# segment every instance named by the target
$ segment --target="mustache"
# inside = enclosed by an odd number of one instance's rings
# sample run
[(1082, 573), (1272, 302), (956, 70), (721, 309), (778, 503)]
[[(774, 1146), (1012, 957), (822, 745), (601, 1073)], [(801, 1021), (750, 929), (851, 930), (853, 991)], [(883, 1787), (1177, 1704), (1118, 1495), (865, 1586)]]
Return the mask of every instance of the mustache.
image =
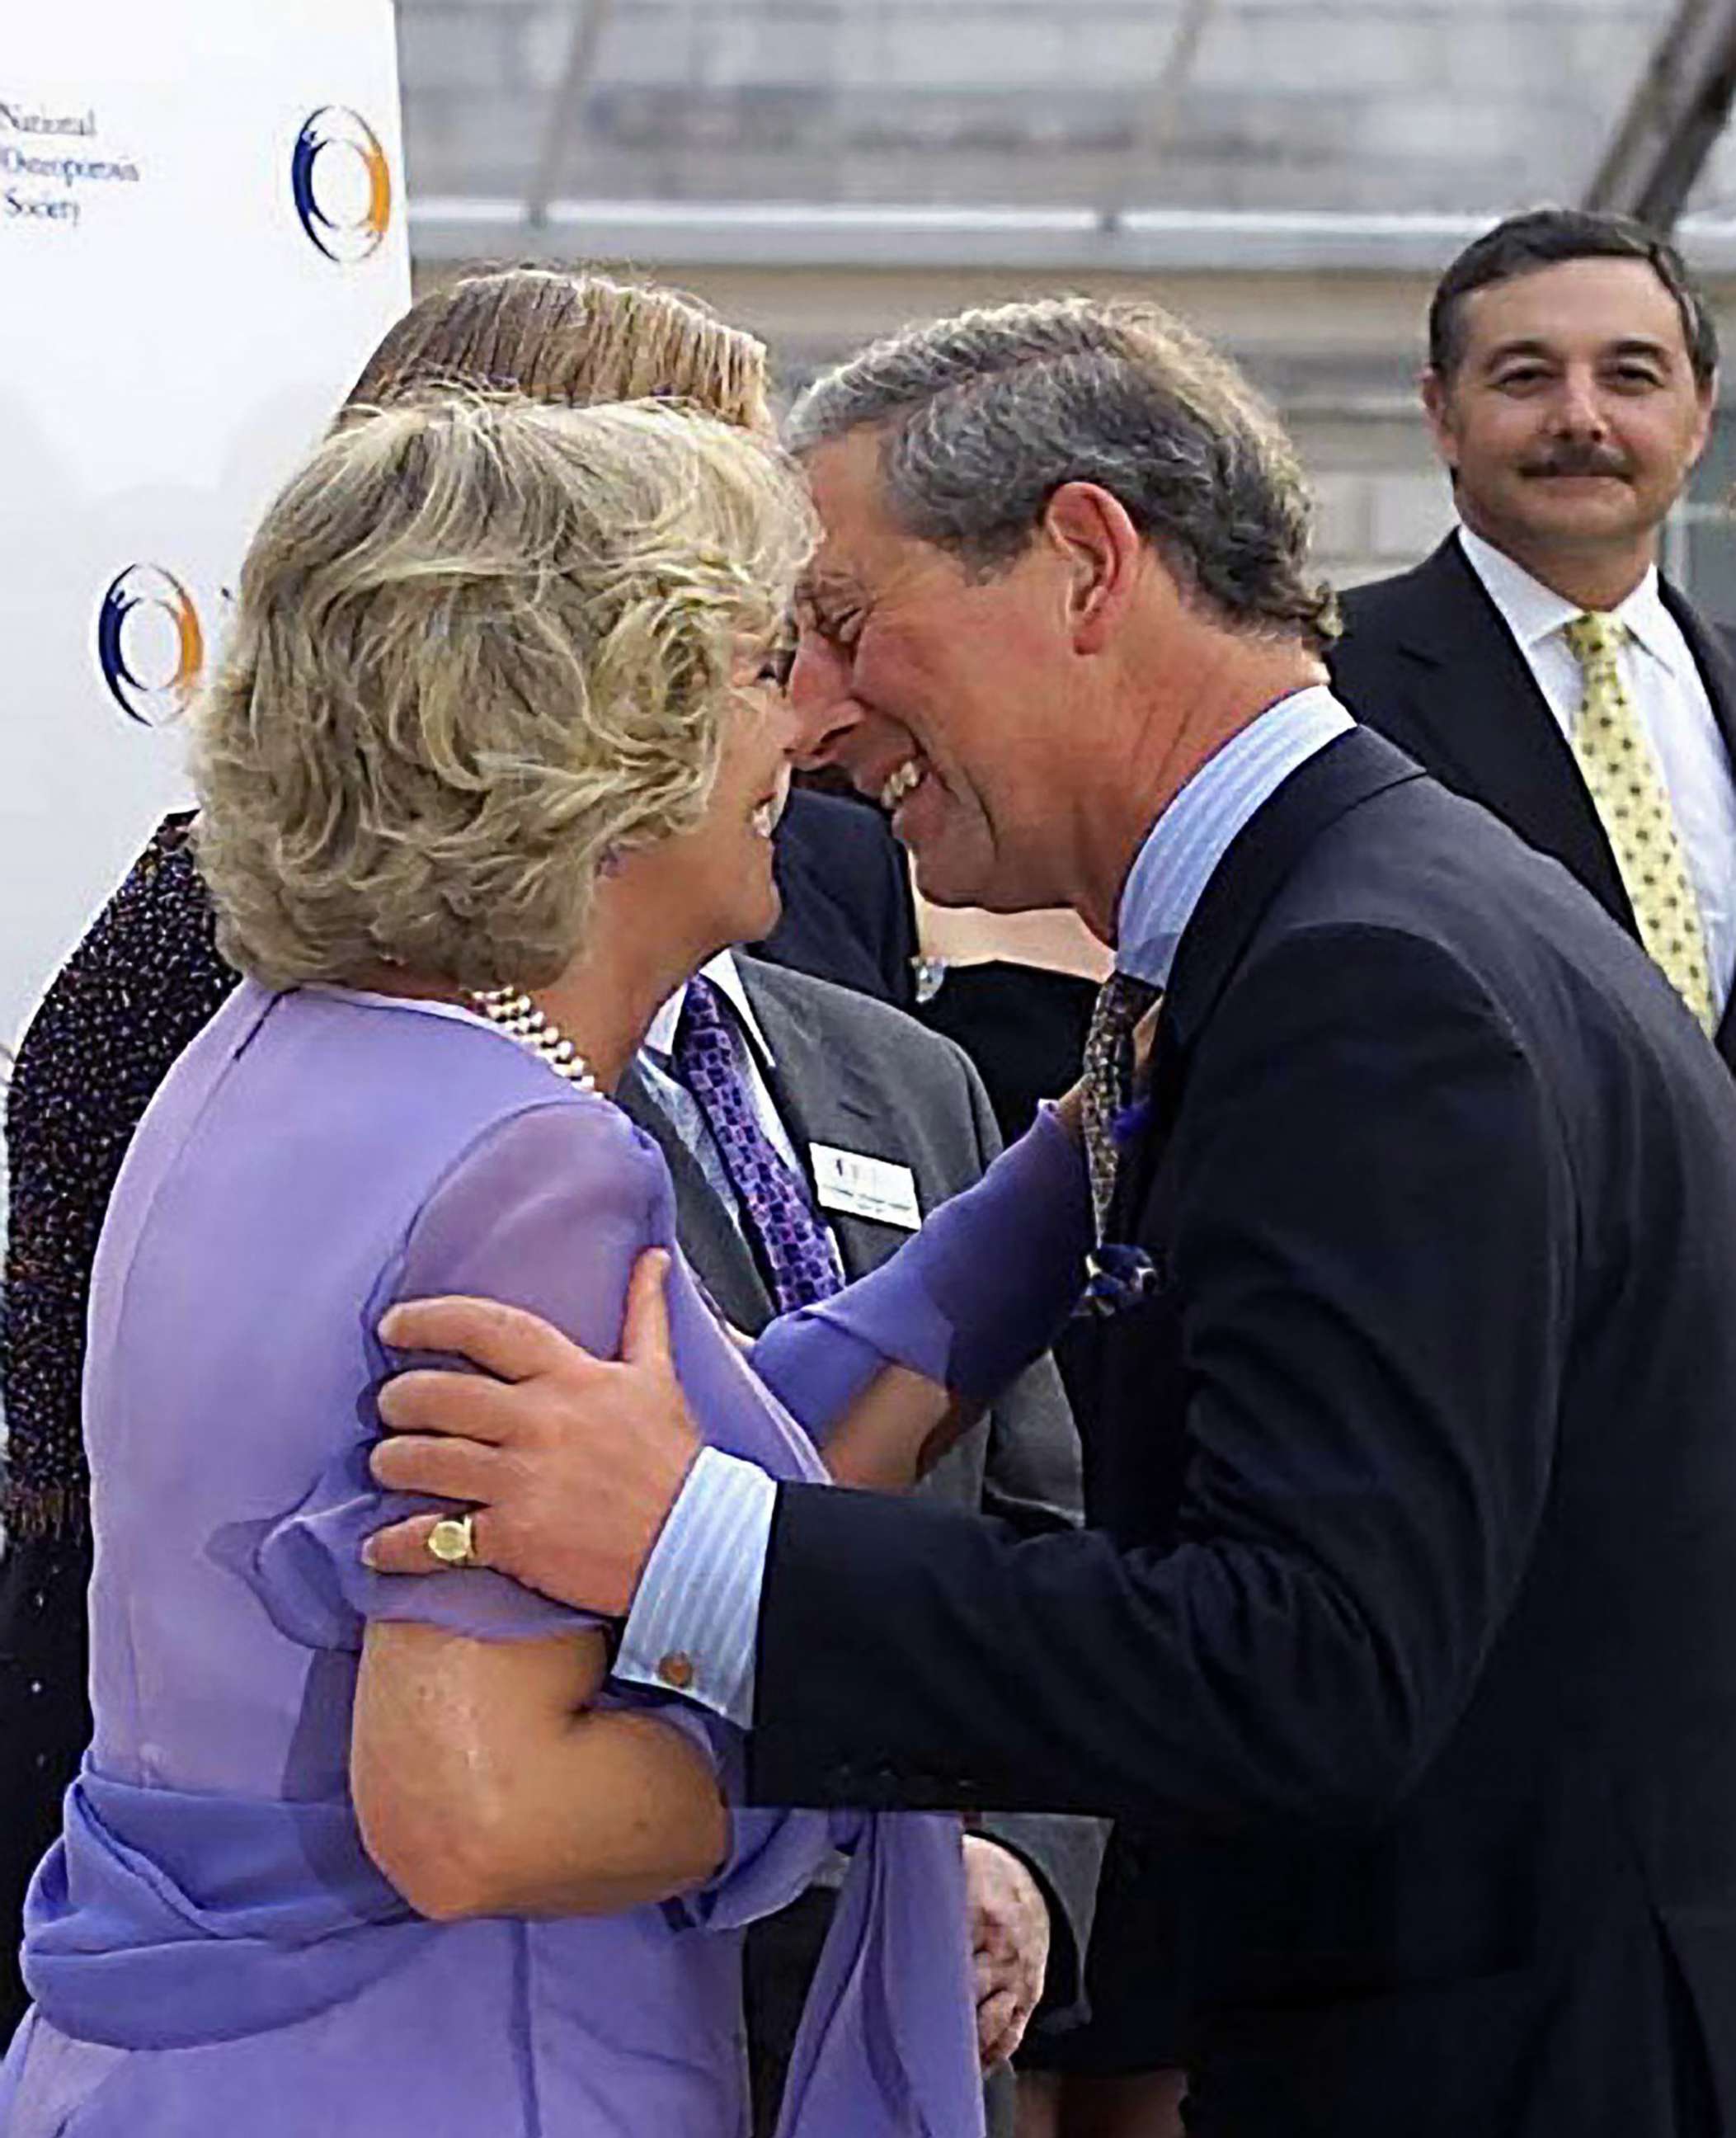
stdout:
[(1566, 476), (1607, 476), (1627, 479), (1632, 470), (1626, 456), (1608, 447), (1564, 442), (1534, 460), (1523, 464), (1519, 471), (1524, 476), (1537, 477)]

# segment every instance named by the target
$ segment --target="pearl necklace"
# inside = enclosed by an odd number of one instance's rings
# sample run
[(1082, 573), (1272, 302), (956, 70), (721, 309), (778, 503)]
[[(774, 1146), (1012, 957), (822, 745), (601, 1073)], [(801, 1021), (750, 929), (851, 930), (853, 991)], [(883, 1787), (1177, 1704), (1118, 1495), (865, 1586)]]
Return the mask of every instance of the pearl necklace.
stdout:
[(597, 1087), (585, 1060), (571, 1041), (549, 1018), (526, 993), (507, 986), (487, 991), (473, 991), (468, 998), (478, 1012), (542, 1061), (555, 1073), (582, 1091), (594, 1092)]

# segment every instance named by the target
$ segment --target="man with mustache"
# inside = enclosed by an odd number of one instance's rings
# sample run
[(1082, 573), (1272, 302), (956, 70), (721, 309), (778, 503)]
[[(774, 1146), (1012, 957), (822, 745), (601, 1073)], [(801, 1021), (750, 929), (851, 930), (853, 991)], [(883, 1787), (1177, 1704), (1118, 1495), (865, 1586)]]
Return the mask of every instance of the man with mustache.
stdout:
[(1704, 619), (1657, 571), (1659, 531), (1704, 449), (1717, 395), (1718, 340), (1709, 310), (1674, 247), (1639, 224), (1616, 217), (1546, 208), (1510, 217), (1478, 239), (1446, 271), (1431, 301), (1422, 398), (1460, 516), (1460, 527), (1417, 569), (1348, 594), (1344, 636), (1330, 657), (1335, 686), (1344, 702), (1447, 784), (1479, 801), (1568, 869), (1655, 957), (1736, 1069), (1736, 1018), (1728, 1014), (1736, 949), (1736, 675), (1723, 630)]

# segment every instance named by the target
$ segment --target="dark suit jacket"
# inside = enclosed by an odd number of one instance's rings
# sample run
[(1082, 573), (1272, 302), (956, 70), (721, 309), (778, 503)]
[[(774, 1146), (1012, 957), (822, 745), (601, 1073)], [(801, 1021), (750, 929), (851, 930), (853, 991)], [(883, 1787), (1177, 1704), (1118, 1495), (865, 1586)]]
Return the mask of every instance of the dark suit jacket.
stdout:
[[(760, 1065), (798, 1154), (815, 1141), (890, 1159), (910, 1166), (924, 1211), (972, 1184), (999, 1149), (999, 1138), (981, 1081), (961, 1051), (885, 1005), (825, 982), (739, 954), (739, 967), (773, 1059)], [(1081, 1501), (1078, 1438), (1053, 1364), (1046, 1359), (1026, 1373), (931, 1471), (918, 1490), (936, 1503), (1002, 1515), (1023, 1535), (1076, 1525)], [(757, 1335), (775, 1311), (747, 1244), (642, 1079), (631, 1071), (615, 1096), (662, 1148), (675, 1184), (680, 1245), (735, 1325)], [(1092, 1916), (1103, 1836), (1096, 1822), (1009, 1811), (983, 1821), (983, 1829), (1015, 1848), (1036, 1870), (1051, 1897), (1054, 1934), (1047, 2006), (1056, 2017), (1077, 2000), (1079, 1967)], [(859, 1276), (880, 1265), (909, 1235), (872, 1219), (830, 1214), (848, 1276)]]
[(914, 1005), (914, 904), (903, 853), (878, 810), (865, 804), (801, 788), (793, 790), (775, 837), (773, 869), (783, 900), (783, 913), (772, 935), (756, 948), (760, 958), (857, 990), (905, 1009)]
[(1190, 2130), (1216, 2138), (1707, 2138), (1736, 2129), (1736, 1108), (1729, 1079), (1660, 974), (1563, 872), (1363, 730), (1305, 764), (1255, 814), (1213, 876), (1179, 947), (1154, 1060), (1151, 1115), (1124, 1167), (1110, 1233), (1145, 1247), (1161, 1280), (1156, 1295), (1104, 1327), (1084, 1428), (1114, 1530), (1029, 1542), (954, 1511), (793, 1486), (779, 1491), (760, 1616), (752, 1785), (770, 1801), (1050, 1802), (1114, 1813), (1159, 1837), (1171, 1871), (1195, 2085)]
[[(1346, 630), (1329, 656), (1335, 691), (1357, 717), (1387, 735), (1443, 783), (1483, 803), (1537, 848), (1562, 862), (1629, 934), (1636, 934), (1636, 920), (1607, 836), (1568, 745), (1511, 633), (1454, 535), (1412, 571), (1351, 590), (1342, 599)], [(1736, 670), (1729, 634), (1699, 616), (1678, 590), (1662, 581), (1661, 598), (1683, 632), (1702, 676), (1727, 752), (1736, 760)], [(1736, 996), (1733, 996), (1716, 1037), (1719, 1052), (1736, 1071)]]

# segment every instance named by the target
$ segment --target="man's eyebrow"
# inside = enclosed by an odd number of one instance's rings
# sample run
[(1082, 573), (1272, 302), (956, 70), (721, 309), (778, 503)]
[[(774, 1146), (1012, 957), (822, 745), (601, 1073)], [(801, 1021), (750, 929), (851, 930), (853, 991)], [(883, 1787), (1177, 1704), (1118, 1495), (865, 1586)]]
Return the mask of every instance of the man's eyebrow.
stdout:
[[(1484, 354), (1483, 362), (1486, 369), (1515, 357), (1534, 357), (1552, 361), (1558, 360), (1558, 352), (1547, 339), (1535, 336), (1517, 338), (1496, 344)], [(1627, 334), (1599, 349), (1600, 356), (1645, 356), (1668, 361), (1671, 353), (1667, 344), (1646, 336)]]
[(1520, 337), (1498, 343), (1484, 353), (1482, 360), (1485, 367), (1491, 367), (1499, 363), (1517, 356), (1531, 356), (1553, 360), (1558, 354), (1546, 340), (1535, 337)]
[(1619, 356), (1646, 356), (1669, 361), (1674, 354), (1668, 344), (1646, 336), (1630, 335), (1620, 338), (1610, 346), (1606, 354)]

